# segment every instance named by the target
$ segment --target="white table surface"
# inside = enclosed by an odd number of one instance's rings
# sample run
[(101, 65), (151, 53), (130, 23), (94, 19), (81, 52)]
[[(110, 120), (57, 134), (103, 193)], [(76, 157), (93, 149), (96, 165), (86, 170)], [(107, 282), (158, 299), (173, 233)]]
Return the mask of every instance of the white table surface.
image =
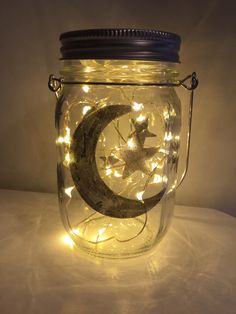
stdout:
[(144, 314), (154, 313), (163, 314), (221, 314), (236, 313), (236, 219), (228, 215), (213, 209), (176, 206), (174, 218), (169, 232), (158, 246), (149, 254), (136, 258), (124, 260), (106, 260), (89, 257), (77, 249), (72, 249), (63, 242), (64, 232), (59, 215), (56, 195), (50, 194), (0, 190), (0, 314), (22, 314), (33, 313), (68, 314), (74, 313), (85, 314), (125, 314), (129, 313)]

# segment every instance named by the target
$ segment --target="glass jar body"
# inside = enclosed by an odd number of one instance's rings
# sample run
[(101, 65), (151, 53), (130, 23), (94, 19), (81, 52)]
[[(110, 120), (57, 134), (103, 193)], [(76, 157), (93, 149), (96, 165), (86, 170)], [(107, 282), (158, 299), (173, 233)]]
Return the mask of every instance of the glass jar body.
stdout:
[(63, 61), (61, 75), (65, 83), (59, 92), (56, 110), (56, 125), (58, 133), (57, 141), (59, 156), (57, 169), (59, 202), (62, 221), (68, 233), (77, 245), (92, 255), (114, 258), (129, 257), (141, 254), (154, 246), (162, 237), (168, 229), (174, 208), (175, 189), (178, 163), (181, 125), (181, 104), (173, 87), (166, 85), (173, 83), (178, 73), (175, 68), (174, 64), (159, 62), (123, 60), (73, 60)]

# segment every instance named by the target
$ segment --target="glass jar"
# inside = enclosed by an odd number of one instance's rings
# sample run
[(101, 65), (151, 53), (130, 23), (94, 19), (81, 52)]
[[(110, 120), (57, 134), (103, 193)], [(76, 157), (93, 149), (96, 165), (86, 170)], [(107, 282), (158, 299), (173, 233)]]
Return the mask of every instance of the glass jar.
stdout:
[(62, 44), (61, 79), (50, 78), (50, 87), (56, 92), (58, 99), (56, 107), (56, 126), (58, 134), (56, 142), (58, 147), (59, 157), (57, 168), (59, 204), (63, 224), (74, 242), (82, 249), (92, 255), (115, 258), (136, 256), (150, 249), (161, 239), (168, 229), (173, 214), (179, 155), (181, 123), (181, 104), (174, 87), (179, 86), (177, 64), (180, 39), (177, 35), (169, 33), (132, 30), (88, 30), (62, 34), (61, 38)]

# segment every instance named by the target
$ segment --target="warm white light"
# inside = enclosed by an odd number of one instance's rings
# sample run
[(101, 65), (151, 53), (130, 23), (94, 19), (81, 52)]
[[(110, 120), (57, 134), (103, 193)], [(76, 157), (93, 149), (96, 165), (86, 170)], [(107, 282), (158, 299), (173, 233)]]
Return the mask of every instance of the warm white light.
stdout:
[(166, 131), (165, 133), (164, 140), (167, 141), (171, 141), (173, 137), (171, 132), (167, 133)]
[(137, 199), (141, 201), (143, 201), (143, 197), (144, 191), (140, 191), (142, 192), (137, 192), (136, 195)]
[(71, 157), (69, 152), (65, 154), (64, 165), (68, 167), (71, 163), (72, 161)]
[(172, 108), (170, 112), (171, 117), (172, 116), (176, 116), (176, 113), (174, 109)]
[(65, 193), (71, 198), (72, 197), (71, 193), (74, 188), (74, 186), (66, 188), (65, 189)]
[(158, 167), (158, 164), (156, 162), (152, 162), (151, 165), (151, 169), (152, 171)]
[(169, 151), (164, 149), (159, 149), (159, 153), (160, 152), (167, 155), (169, 154)]
[(82, 88), (85, 93), (88, 93), (90, 89), (91, 88), (87, 85), (83, 85)]
[(103, 235), (107, 228), (103, 227), (105, 228), (102, 228), (98, 230), (98, 234), (96, 238), (96, 242), (101, 242), (107, 239), (106, 238), (104, 235)]
[(180, 140), (180, 136), (178, 135), (176, 135), (175, 138), (175, 140), (179, 141)]
[(84, 106), (82, 112), (84, 116), (89, 110), (91, 110), (92, 107), (90, 106)]
[(70, 136), (70, 128), (66, 127), (65, 129), (65, 133), (66, 133), (64, 137), (60, 137), (62, 136), (58, 137), (58, 139), (56, 141), (57, 144), (63, 144), (61, 143), (70, 144), (71, 141)]
[(145, 120), (146, 118), (147, 117), (142, 114), (140, 114), (136, 119), (136, 121), (141, 122)]
[(58, 137), (56, 141), (57, 145), (58, 144), (64, 143), (64, 138), (62, 137)]
[(104, 228), (99, 229), (98, 234), (101, 235), (102, 235), (106, 230), (105, 226)]
[(77, 235), (81, 234), (80, 233), (80, 230), (78, 229), (72, 229), (72, 232)]
[(116, 169), (114, 172), (114, 176), (117, 177), (122, 177), (122, 173), (121, 175)]
[(168, 120), (170, 115), (169, 116), (169, 112), (166, 110), (163, 111), (163, 116), (165, 120)]
[(143, 104), (141, 103), (134, 102), (132, 107), (134, 111), (139, 111), (144, 108)]
[(70, 161), (70, 154), (68, 152), (65, 156), (65, 161), (68, 163), (70, 163), (71, 159)]
[(74, 243), (70, 236), (68, 234), (63, 237), (63, 242), (67, 245), (72, 249), (73, 249), (75, 244)]
[(127, 67), (128, 69), (128, 65), (123, 65), (122, 68), (126, 69)]
[(64, 137), (64, 141), (66, 144), (70, 144), (70, 128), (67, 127), (65, 128), (66, 134)]
[(131, 139), (128, 139), (127, 143), (128, 147), (132, 149), (136, 148), (136, 144), (133, 138), (129, 138)]
[(92, 72), (92, 70), (93, 68), (89, 66), (86, 66), (84, 70), (84, 72), (88, 73)]
[(162, 177), (160, 175), (156, 174), (154, 174), (152, 183), (161, 183), (162, 181)]
[(105, 174), (106, 172), (107, 177), (108, 176), (112, 173), (112, 169), (106, 169)]

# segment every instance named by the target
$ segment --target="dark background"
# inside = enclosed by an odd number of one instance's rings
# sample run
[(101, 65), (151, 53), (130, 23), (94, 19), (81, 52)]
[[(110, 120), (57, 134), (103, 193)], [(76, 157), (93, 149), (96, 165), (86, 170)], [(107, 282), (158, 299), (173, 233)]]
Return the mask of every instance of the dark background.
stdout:
[(177, 194), (177, 204), (215, 208), (236, 215), (236, 189), (235, 185), (236, 169), (235, 155), (236, 151), (235, 137), (236, 133), (235, 80), (235, 68), (236, 47), (235, 43), (236, 15), (236, 6), (234, 1), (219, 0), (205, 1), (157, 1), (123, 1), (103, 0), (95, 1), (67, 0), (47, 1), (23, 0), (1, 2), (0, 19), (1, 57), (0, 62), (1, 78), (0, 135), (0, 188), (48, 192), (56, 192), (55, 164), (57, 159), (55, 146), (54, 113), (55, 100), (53, 94), (47, 90), (48, 74), (53, 73), (58, 74), (59, 66), (59, 36), (61, 32), (85, 28), (125, 27), (156, 29), (170, 31), (180, 34), (182, 38), (181, 61), (181, 78), (196, 69), (200, 80), (200, 85), (196, 94), (194, 110), (192, 141), (189, 173)]

